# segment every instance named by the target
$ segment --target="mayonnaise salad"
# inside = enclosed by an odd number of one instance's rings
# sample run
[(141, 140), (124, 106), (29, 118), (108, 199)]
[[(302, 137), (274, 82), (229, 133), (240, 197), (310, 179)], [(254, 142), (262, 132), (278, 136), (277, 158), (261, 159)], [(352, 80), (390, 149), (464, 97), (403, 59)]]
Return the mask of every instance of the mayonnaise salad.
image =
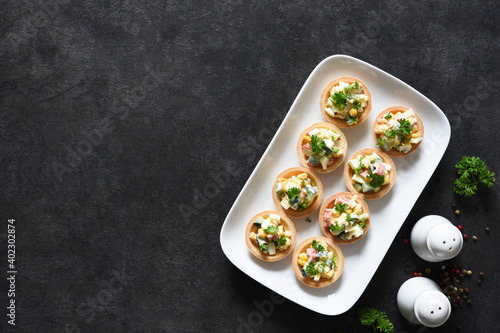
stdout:
[(281, 200), (280, 204), (286, 211), (287, 209), (302, 211), (310, 206), (318, 194), (319, 190), (318, 186), (313, 186), (312, 181), (305, 172), (289, 178), (281, 178), (277, 181), (275, 192)]
[(369, 97), (363, 93), (363, 88), (357, 80), (352, 84), (341, 81), (340, 80), (338, 85), (331, 87), (330, 96), (327, 101), (325, 112), (332, 117), (336, 118), (345, 119), (348, 125), (353, 125), (357, 124), (359, 118), (368, 104)]
[(355, 238), (362, 236), (366, 227), (366, 222), (369, 218), (369, 214), (364, 212), (361, 203), (356, 202), (359, 196), (355, 195), (350, 199), (344, 196), (340, 196), (335, 199), (333, 208), (326, 208), (323, 215), (323, 220), (326, 228), (334, 235), (344, 240), (350, 240), (354, 237)]
[(328, 250), (327, 244), (321, 240), (318, 242), (314, 239), (308, 249), (307, 247), (306, 252), (300, 253), (296, 262), (301, 266), (300, 272), (303, 277), (310, 278), (317, 282), (319, 282), (321, 278), (331, 279), (334, 275), (337, 268), (334, 252)]
[(412, 148), (412, 144), (417, 144), (421, 142), (423, 138), (422, 138), (418, 128), (419, 124), (416, 115), (411, 107), (410, 109), (393, 113), (389, 111), (377, 119), (378, 124), (374, 126), (374, 133), (379, 136), (376, 145), (383, 149), (389, 151), (393, 148), (402, 153), (408, 153)]
[(384, 163), (382, 158), (377, 153), (373, 153), (370, 155), (357, 155), (357, 157), (348, 161), (349, 165), (353, 171), (353, 175), (351, 179), (354, 189), (361, 193), (365, 193), (371, 191), (375, 193), (379, 191), (383, 185), (389, 184), (391, 180), (390, 177), (391, 165)]
[(303, 139), (302, 144), (303, 142), (302, 150), (307, 161), (307, 165), (311, 167), (320, 167), (325, 170), (335, 163), (335, 158), (338, 158), (344, 155), (341, 139), (341, 135), (329, 128), (314, 128), (308, 132)]
[(276, 254), (276, 251), (285, 251), (290, 246), (292, 234), (290, 230), (285, 230), (284, 226), (280, 222), (281, 219), (279, 215), (275, 214), (270, 214), (267, 218), (263, 217), (257, 218), (253, 223), (258, 229), (257, 235), (254, 231), (250, 233), (249, 237), (258, 247), (264, 253), (272, 256)]

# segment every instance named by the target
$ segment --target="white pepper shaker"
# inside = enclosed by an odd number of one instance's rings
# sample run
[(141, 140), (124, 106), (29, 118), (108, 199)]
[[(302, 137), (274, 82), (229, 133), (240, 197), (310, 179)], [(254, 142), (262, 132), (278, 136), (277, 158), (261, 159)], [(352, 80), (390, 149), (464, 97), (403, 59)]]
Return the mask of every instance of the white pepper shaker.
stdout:
[(410, 323), (418, 325), (419, 324), (432, 328), (440, 326), (447, 321), (451, 313), (451, 305), (448, 299), (441, 290), (438, 284), (426, 277), (413, 277), (406, 281), (400, 288), (397, 295), (397, 304), (400, 312)]
[(415, 224), (411, 232), (411, 245), (416, 254), (421, 258), (430, 262), (438, 262), (450, 259), (456, 256), (461, 251), (463, 244), (463, 238), (460, 230), (444, 217), (436, 215), (430, 215), (422, 218)]

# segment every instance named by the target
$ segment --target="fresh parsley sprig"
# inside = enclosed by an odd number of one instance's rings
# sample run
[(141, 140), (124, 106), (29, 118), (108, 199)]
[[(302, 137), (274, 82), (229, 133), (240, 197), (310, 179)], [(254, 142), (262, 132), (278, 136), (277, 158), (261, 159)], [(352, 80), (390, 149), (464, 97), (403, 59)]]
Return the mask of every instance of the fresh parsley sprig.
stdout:
[(301, 189), (297, 187), (291, 187), (293, 188), (289, 188), (287, 192), (288, 197), (291, 202), (295, 201), (295, 198), (299, 193), (300, 195)]
[(332, 103), (338, 107), (340, 109), (342, 109), (346, 107), (347, 105), (347, 95), (343, 92), (345, 91), (341, 91), (337, 92), (331, 96)]
[(454, 182), (454, 187), (453, 189), (455, 193), (469, 197), (470, 197), (477, 192), (479, 183), (486, 187), (491, 188), (496, 180), (494, 176), (496, 175), (489, 170), (484, 161), (482, 161), (479, 157), (463, 156), (461, 161), (454, 166), (458, 169), (458, 177)]
[(373, 179), (372, 180), (370, 183), (370, 186), (374, 188), (377, 188), (381, 186), (385, 181), (385, 176), (374, 173), (373, 172), (370, 168), (368, 171), (368, 177)]
[(317, 136), (316, 135), (312, 135), (311, 138), (311, 143), (310, 143), (312, 151), (316, 154), (321, 154), (321, 153), (326, 145), (326, 143)]
[(335, 205), (335, 210), (341, 214), (346, 210), (347, 206), (347, 204), (345, 203), (340, 203)]
[(357, 315), (358, 319), (362, 325), (369, 326), (373, 328), (374, 332), (378, 331), (386, 333), (391, 333), (394, 331), (394, 327), (387, 317), (387, 315), (383, 312), (374, 308), (363, 306), (358, 309)]

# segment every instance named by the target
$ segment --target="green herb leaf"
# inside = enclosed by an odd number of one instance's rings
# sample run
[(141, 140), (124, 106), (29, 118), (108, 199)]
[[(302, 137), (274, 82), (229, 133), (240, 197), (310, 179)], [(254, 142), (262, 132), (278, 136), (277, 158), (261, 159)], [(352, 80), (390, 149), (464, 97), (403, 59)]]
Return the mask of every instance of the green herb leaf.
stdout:
[(377, 141), (377, 146), (382, 147), (385, 145), (385, 142), (382, 137), (379, 137)]
[(325, 247), (317, 242), (318, 241), (314, 240), (313, 239), (312, 246), (316, 251), (316, 252), (320, 252), (325, 250)]
[(384, 115), (384, 119), (388, 120), (392, 118), (392, 115), (389, 111), (386, 115), (385, 117)]
[(278, 245), (282, 246), (286, 245), (287, 241), (287, 239), (283, 234), (278, 240)]
[(344, 227), (342, 226), (340, 226), (335, 223), (332, 223), (329, 228), (331, 232), (340, 231), (344, 229)]
[(367, 326), (371, 326), (375, 332), (378, 330), (385, 333), (392, 333), (394, 330), (393, 324), (388, 320), (387, 315), (383, 312), (376, 309), (369, 307), (363, 306), (358, 309), (357, 316), (361, 324)]
[(491, 172), (486, 165), (479, 157), (464, 156), (460, 162), (455, 165), (457, 169), (458, 178), (454, 182), (454, 187), (453, 189), (455, 193), (469, 197), (475, 194), (478, 189), (478, 185), (482, 184), (485, 187), (491, 188), (496, 180), (495, 177), (495, 173)]
[(370, 168), (368, 171), (368, 177), (373, 179), (372, 180), (369, 184), (374, 188), (377, 188), (381, 186), (385, 181), (385, 176), (374, 173), (373, 172)]
[(347, 95), (342, 91), (338, 92), (335, 93), (335, 94), (331, 96), (332, 103), (338, 107), (340, 109), (342, 109), (346, 107), (347, 103)]
[(354, 100), (353, 103), (354, 108), (358, 110), (363, 107), (361, 105), (361, 104), (358, 100)]
[(314, 135), (311, 136), (311, 141), (310, 143), (312, 151), (316, 154), (321, 154), (321, 153), (326, 145), (324, 141), (319, 138), (318, 136)]
[(312, 222), (310, 218), (306, 218), (306, 222), (311, 223)]
[(412, 131), (411, 125), (410, 121), (406, 120), (405, 118), (401, 118), (400, 120), (399, 118), (399, 124), (398, 128), (403, 134), (407, 135), (411, 133)]
[(278, 227), (277, 227), (273, 225), (269, 225), (265, 230), (266, 233), (270, 235), (272, 235), (278, 232)]
[(366, 223), (364, 222), (359, 222), (358, 224), (362, 230), (363, 229), (366, 228)]
[(351, 215), (350, 217), (350, 213), (347, 213), (346, 221), (350, 224), (352, 220)]
[(268, 244), (266, 243), (262, 243), (260, 246), (260, 250), (264, 252), (267, 251), (268, 251)]
[(341, 214), (347, 209), (347, 204), (345, 203), (340, 203), (335, 205), (335, 210)]
[(288, 190), (287, 192), (289, 200), (293, 202), (298, 194), (300, 194), (301, 190), (301, 189), (297, 187), (293, 187), (289, 189)]
[(305, 270), (309, 277), (310, 276), (314, 276), (319, 274), (319, 271), (313, 266), (315, 266), (312, 262), (308, 264)]
[(356, 80), (355, 83), (347, 86), (345, 89), (348, 93), (359, 88), (359, 84)]

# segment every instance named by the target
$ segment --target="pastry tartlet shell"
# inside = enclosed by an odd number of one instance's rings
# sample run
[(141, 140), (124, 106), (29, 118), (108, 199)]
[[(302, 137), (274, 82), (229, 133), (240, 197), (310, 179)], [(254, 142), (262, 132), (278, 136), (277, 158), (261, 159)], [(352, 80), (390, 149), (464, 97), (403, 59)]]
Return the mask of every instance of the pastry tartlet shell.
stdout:
[[(296, 240), (296, 230), (293, 223), (287, 216), (280, 212), (272, 210), (267, 210), (257, 214), (251, 219), (247, 225), (245, 232), (245, 238), (246, 244), (251, 253), (256, 257), (261, 260), (269, 262), (273, 262), (281, 260), (288, 256), (293, 250), (295, 246)], [(256, 235), (259, 228), (252, 223), (260, 217), (268, 218), (270, 214), (275, 214), (280, 216), (280, 224), (284, 226), (285, 231), (291, 231), (291, 243), (289, 247), (284, 251), (276, 251), (276, 254), (271, 256), (271, 255), (263, 253), (255, 242), (251, 240), (249, 236), (253, 231)]]
[[(312, 237), (305, 240), (298, 245), (293, 254), (292, 260), (292, 264), (294, 272), (297, 278), (304, 284), (311, 287), (316, 288), (321, 288), (326, 287), (334, 283), (341, 275), (343, 271), (344, 265), (344, 257), (340, 248), (337, 244), (330, 239), (325, 237), (319, 237), (315, 236), (317, 237)], [(320, 281), (316, 282), (310, 277), (303, 277), (300, 271), (301, 269), (297, 261), (300, 253), (305, 252), (307, 248), (311, 246), (313, 240), (320, 241), (324, 241), (328, 247), (328, 251), (333, 251), (335, 256), (335, 261), (337, 268), (332, 278), (328, 279), (324, 278), (321, 278)]]
[[(314, 172), (323, 174), (324, 173), (330, 173), (336, 169), (344, 162), (347, 150), (347, 140), (343, 132), (335, 125), (328, 123), (316, 123), (310, 126), (303, 131), (299, 137), (297, 144), (297, 154), (301, 164), (305, 167), (309, 169)], [(314, 167), (309, 166), (306, 159), (302, 148), (304, 144), (304, 139), (308, 132), (316, 128), (327, 128), (331, 129), (336, 133), (340, 135), (340, 140), (342, 145), (342, 149), (343, 153), (341, 157), (338, 157), (336, 161), (324, 171), (321, 165)]]
[[(319, 221), (321, 229), (326, 237), (332, 240), (336, 243), (341, 244), (348, 244), (353, 243), (357, 241), (363, 237), (367, 232), (369, 228), (371, 218), (369, 217), (365, 222), (366, 226), (363, 230), (363, 234), (358, 237), (353, 237), (349, 240), (341, 238), (332, 234), (329, 229), (325, 225), (323, 217), (326, 209), (334, 209), (334, 203), (337, 198), (342, 196), (351, 199), (353, 198), (355, 194), (348, 192), (339, 192), (326, 199), (320, 210), (319, 215)], [(363, 213), (369, 213), (369, 208), (366, 202), (358, 195), (358, 197), (356, 200), (357, 203), (361, 204)]]
[[(303, 217), (307, 216), (311, 214), (317, 209), (318, 209), (322, 201), (323, 195), (323, 186), (321, 181), (317, 175), (309, 169), (302, 167), (293, 167), (283, 171), (277, 176), (272, 188), (272, 197), (275, 205), (278, 210), (284, 214), (289, 217)], [(281, 199), (276, 193), (276, 186), (280, 178), (290, 178), (295, 175), (296, 176), (302, 173), (307, 173), (310, 179), (313, 186), (318, 186), (318, 194), (310, 206), (303, 210), (302, 211), (290, 209), (285, 210), (281, 205)]]
[[(352, 128), (358, 126), (364, 122), (368, 117), (372, 109), (372, 99), (371, 94), (366, 85), (362, 81), (358, 79), (353, 77), (344, 76), (335, 79), (328, 83), (322, 92), (320, 99), (320, 105), (321, 111), (325, 119), (332, 124), (340, 128)], [(362, 115), (358, 119), (358, 123), (353, 125), (348, 125), (345, 119), (336, 118), (331, 116), (325, 111), (327, 106), (327, 102), (331, 95), (331, 90), (333, 87), (338, 85), (340, 81), (347, 82), (345, 83), (353, 84), (357, 81), (363, 88), (363, 94), (367, 95), (368, 97), (367, 105), (364, 109)]]
[[(377, 120), (382, 118), (389, 112), (394, 115), (399, 112), (404, 112), (410, 109), (410, 107), (400, 106), (392, 106), (382, 111), (376, 118), (372, 127), (372, 135), (376, 145), (380, 135), (375, 133), (375, 127), (379, 124)], [(388, 151), (378, 146), (376, 146), (378, 150), (382, 151), (388, 155), (393, 157), (406, 156), (412, 153), (419, 147), (423, 140), (416, 144), (412, 144), (412, 147), (410, 151), (406, 153), (401, 152), (394, 148)], [(424, 136), (424, 126), (422, 121), (419, 115), (413, 110), (414, 113), (417, 120), (417, 126), (418, 130), (417, 131), (422, 139)]]
[[(391, 158), (386, 154), (377, 149), (370, 148), (366, 148), (358, 151), (353, 154), (347, 161), (344, 168), (344, 178), (346, 185), (350, 192), (354, 193), (360, 197), (365, 200), (372, 200), (380, 198), (387, 194), (393, 186), (396, 178), (396, 169), (394, 164)], [(389, 173), (390, 177), (390, 183), (382, 186), (379, 192), (375, 193), (372, 191), (365, 193), (357, 191), (354, 187), (351, 179), (354, 173), (348, 162), (350, 159), (355, 159), (357, 155), (362, 155), (364, 156), (373, 154), (374, 152), (381, 157), (384, 163), (388, 164), (392, 167)]]

